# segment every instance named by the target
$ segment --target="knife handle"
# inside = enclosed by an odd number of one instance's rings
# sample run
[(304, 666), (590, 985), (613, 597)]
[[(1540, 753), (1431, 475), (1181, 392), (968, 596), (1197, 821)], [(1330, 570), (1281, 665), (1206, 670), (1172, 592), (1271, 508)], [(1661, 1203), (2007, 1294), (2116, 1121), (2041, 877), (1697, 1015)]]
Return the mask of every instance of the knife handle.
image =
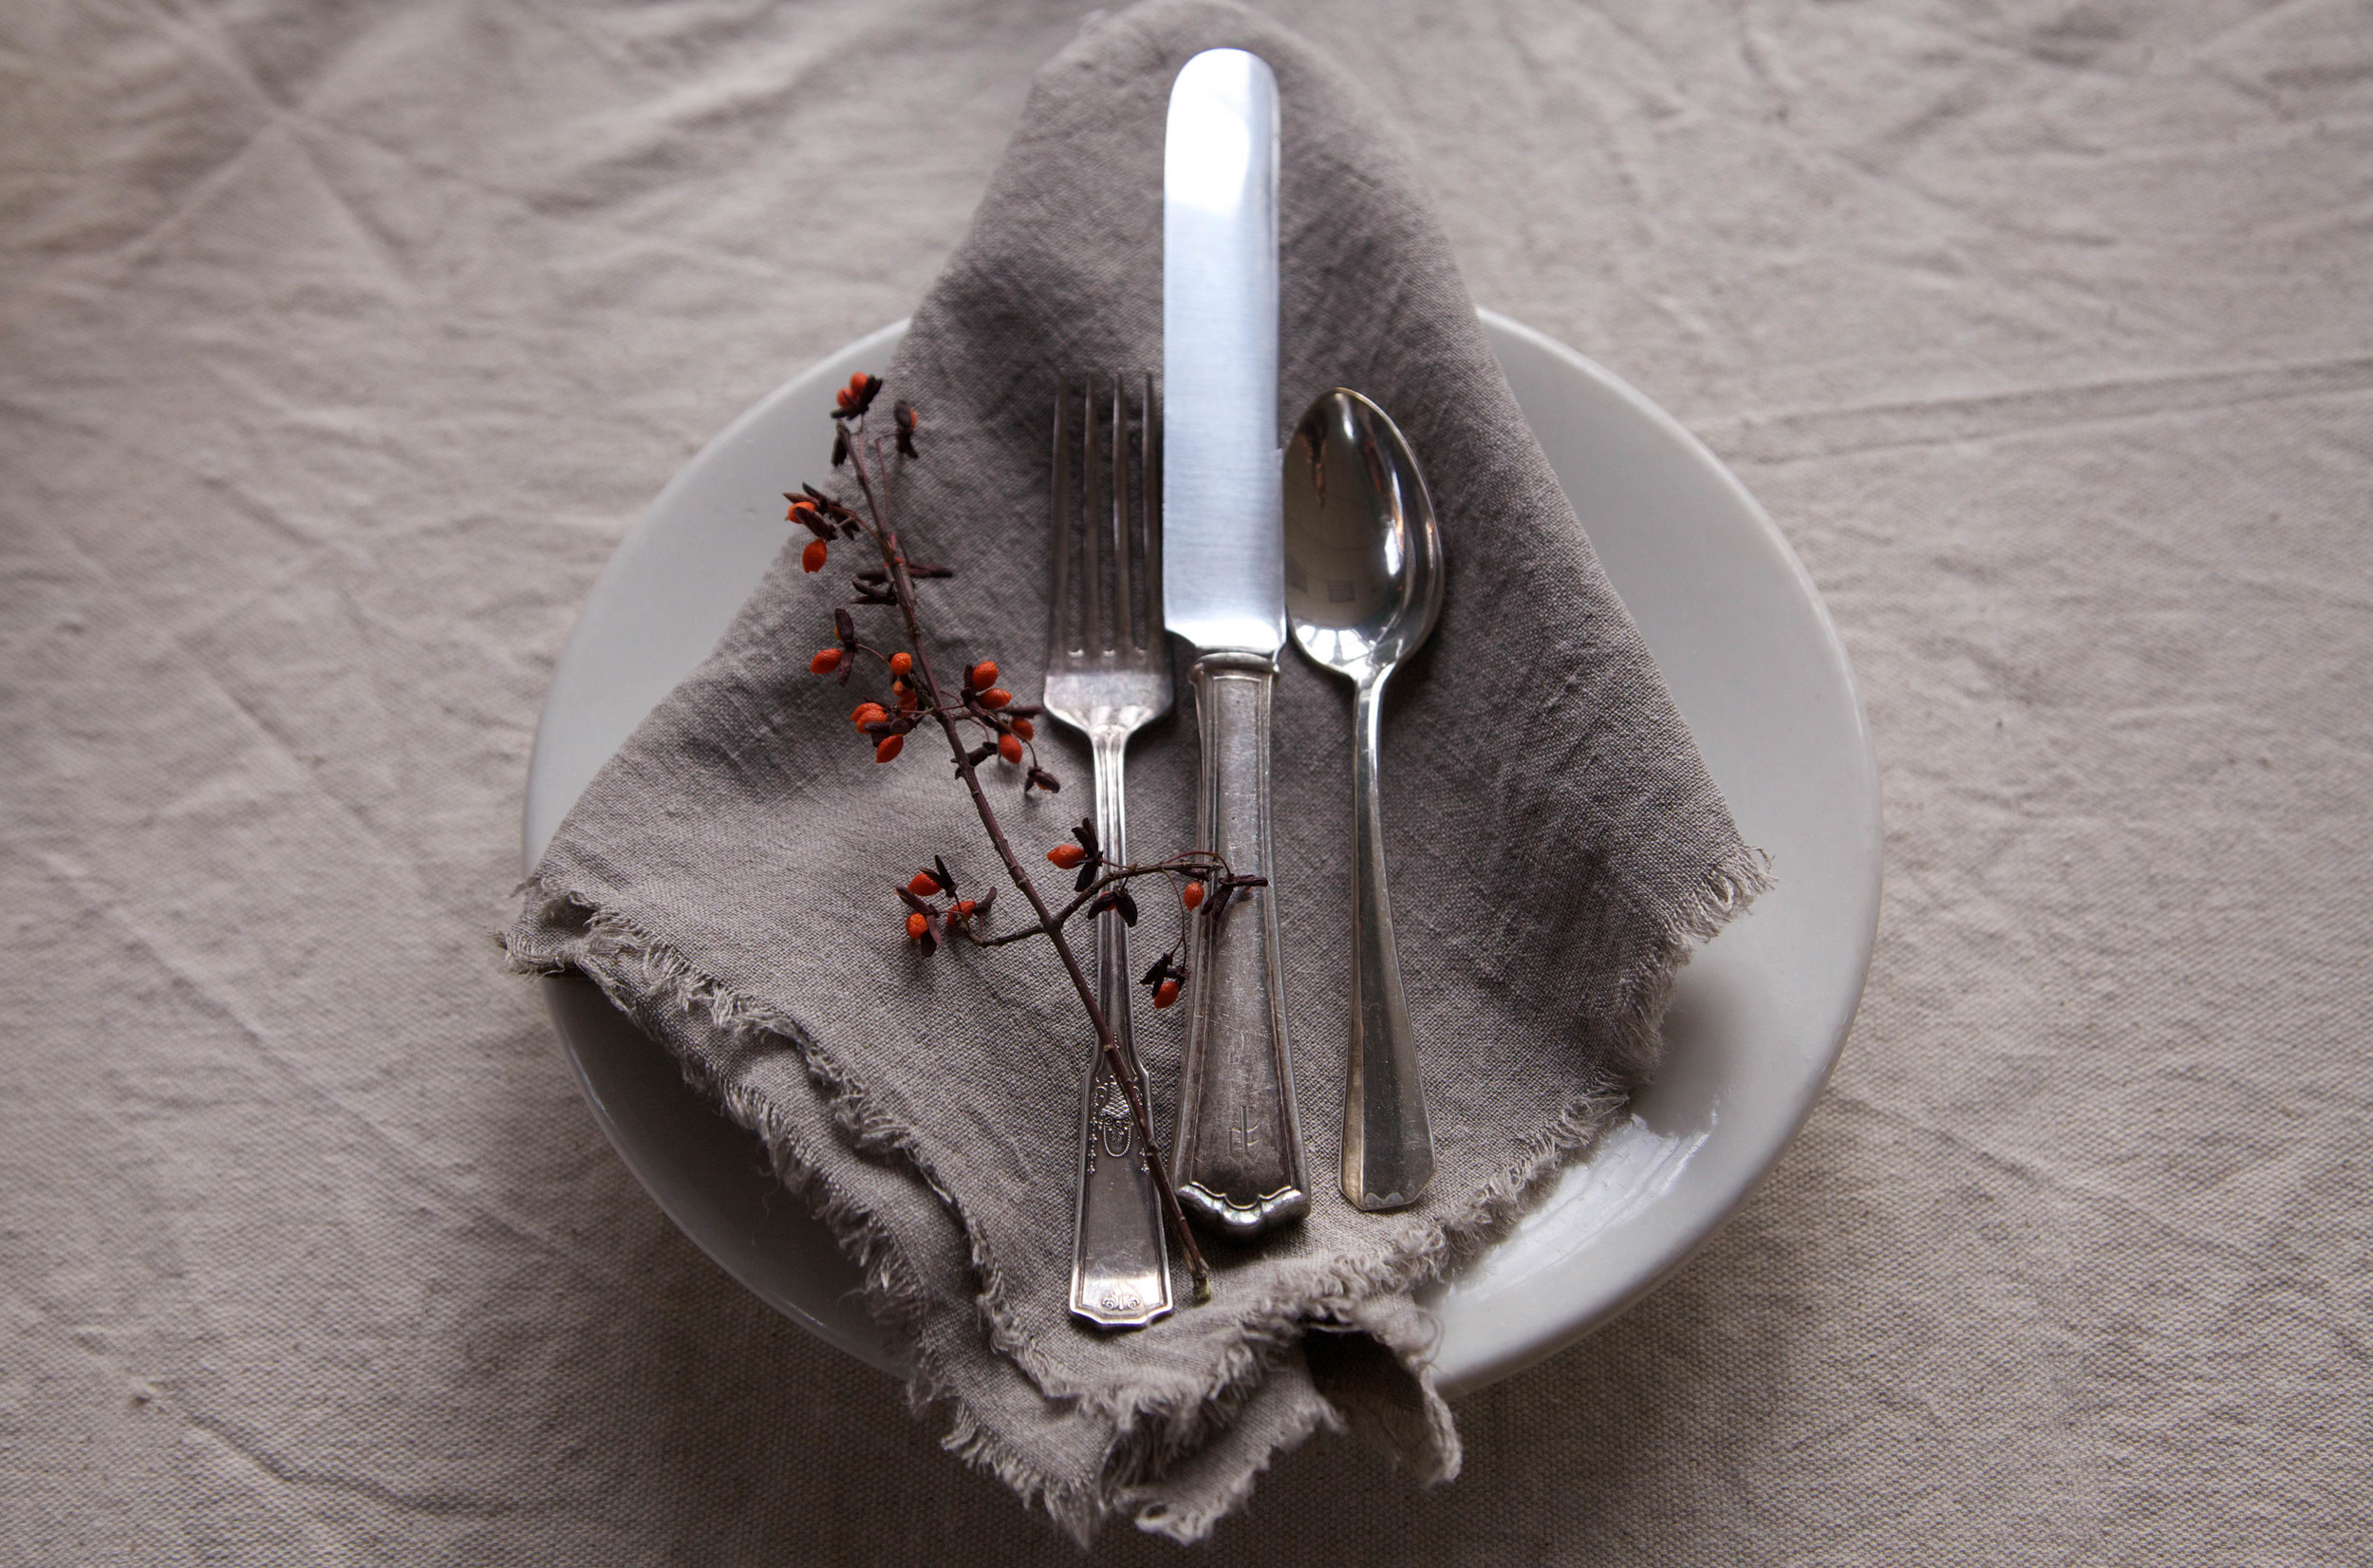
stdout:
[[(1241, 890), (1228, 902), (1220, 921), (1195, 919), (1176, 1167), (1177, 1194), (1189, 1216), (1224, 1236), (1248, 1239), (1307, 1212), (1309, 1200), (1288, 1046), (1273, 887)], [(1222, 650), (1201, 656), (1192, 671), (1202, 754), (1198, 847), (1218, 851), (1237, 874), (1271, 875), (1269, 747), (1276, 660), (1264, 655)]]

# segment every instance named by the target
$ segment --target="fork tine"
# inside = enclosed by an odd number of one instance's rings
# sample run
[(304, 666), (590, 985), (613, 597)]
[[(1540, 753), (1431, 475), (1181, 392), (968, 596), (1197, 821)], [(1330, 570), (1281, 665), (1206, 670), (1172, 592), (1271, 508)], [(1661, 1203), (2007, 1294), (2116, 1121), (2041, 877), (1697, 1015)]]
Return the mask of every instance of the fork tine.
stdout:
[(1077, 645), (1092, 655), (1108, 646), (1104, 635), (1104, 575), (1101, 547), (1104, 542), (1097, 440), (1096, 376), (1091, 371), (1084, 379), (1081, 476), (1083, 500), (1081, 577), (1082, 585), (1082, 632)]
[(1161, 553), (1162, 534), (1162, 462), (1159, 394), (1154, 372), (1144, 372), (1141, 438), (1143, 459), (1141, 471), (1144, 575), (1147, 610), (1136, 644), (1142, 650), (1161, 650), (1164, 608)]
[(1053, 527), (1053, 583), (1049, 615), (1049, 662), (1072, 649), (1071, 578), (1073, 511), (1070, 401), (1071, 377), (1058, 372), (1055, 410), (1052, 466)]
[(1111, 637), (1104, 645), (1114, 648), (1134, 646), (1134, 598), (1131, 590), (1128, 422), (1125, 376), (1116, 370), (1112, 376), (1112, 492), (1108, 521), (1114, 567), (1114, 609)]
[(1058, 372), (1051, 440), (1052, 548), (1048, 643), (1050, 663), (1084, 659), (1141, 667), (1162, 654), (1161, 486), (1162, 442), (1158, 379), (1152, 371)]

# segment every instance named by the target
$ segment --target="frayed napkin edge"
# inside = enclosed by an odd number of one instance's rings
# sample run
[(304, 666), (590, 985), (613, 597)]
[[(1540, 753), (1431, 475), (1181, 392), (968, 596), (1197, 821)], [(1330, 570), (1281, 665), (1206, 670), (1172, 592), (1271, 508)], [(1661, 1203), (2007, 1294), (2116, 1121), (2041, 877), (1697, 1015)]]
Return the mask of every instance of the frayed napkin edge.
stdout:
[[(1136, 1389), (1129, 1398), (1065, 1385), (1013, 1319), (1002, 1273), (953, 1195), (936, 1179), (908, 1129), (875, 1107), (858, 1075), (787, 1017), (724, 984), (607, 904), (540, 873), (520, 887), (528, 905), (503, 941), (510, 969), (527, 975), (582, 974), (647, 1036), (666, 1046), (689, 1084), (763, 1144), (778, 1179), (821, 1220), (863, 1276), (865, 1304), (909, 1361), (908, 1405), (942, 1425), (941, 1446), (971, 1466), (986, 1469), (1085, 1546), (1116, 1513), (1130, 1513), (1141, 1529), (1185, 1542), (1199, 1540), (1240, 1504), (1277, 1454), (1330, 1422), (1307, 1422), (1279, 1438), (1225, 1496), (1184, 1513), (1151, 1499), (1162, 1474), (1230, 1426), (1277, 1363), (1317, 1322), (1354, 1322), (1359, 1302), (1426, 1286), (1505, 1235), (1543, 1187), (1593, 1144), (1653, 1071), (1662, 1048), (1661, 1024), (1683, 963), (1772, 885), (1769, 856), (1746, 845), (1709, 870), (1620, 992), (1628, 1004), (1613, 1022), (1614, 1049), (1602, 1084), (1576, 1095), (1521, 1147), (1523, 1152), (1453, 1215), (1432, 1219), (1415, 1239), (1374, 1254), (1344, 1256), (1239, 1311), (1241, 1335), (1206, 1380)], [(898, 1156), (926, 1183), (958, 1222), (981, 1288), (974, 1298), (991, 1345), (1013, 1359), (1049, 1400), (1076, 1400), (1114, 1422), (1115, 1441), (1098, 1483), (1084, 1487), (1051, 1477), (979, 1421), (923, 1340), (931, 1297), (879, 1219), (797, 1153), (797, 1136), (756, 1091), (719, 1080), (655, 1024), (656, 1008), (675, 1009), (746, 1045), (781, 1041), (795, 1053), (833, 1119), (863, 1153)], [(1460, 1465), (1454, 1424), (1425, 1360), (1411, 1346), (1391, 1345), (1419, 1387), (1437, 1452), (1398, 1455), (1426, 1482), (1450, 1480)]]

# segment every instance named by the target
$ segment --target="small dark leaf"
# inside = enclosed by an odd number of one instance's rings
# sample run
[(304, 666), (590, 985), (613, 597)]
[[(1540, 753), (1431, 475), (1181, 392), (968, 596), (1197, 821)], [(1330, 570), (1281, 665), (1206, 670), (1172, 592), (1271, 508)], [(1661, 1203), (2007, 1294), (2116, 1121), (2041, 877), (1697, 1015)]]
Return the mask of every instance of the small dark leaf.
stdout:
[(1074, 885), (1074, 892), (1084, 892), (1096, 882), (1099, 872), (1099, 864), (1093, 856), (1081, 865)]
[(998, 889), (992, 887), (981, 894), (975, 901), (974, 919), (978, 920), (986, 917), (998, 895)]
[(831, 466), (836, 469), (846, 463), (850, 456), (850, 446), (845, 426), (836, 426), (834, 441), (831, 457)]
[(1058, 778), (1041, 768), (1034, 766), (1029, 770), (1024, 782), (1024, 793), (1034, 787), (1051, 793), (1059, 793), (1061, 786)]
[(924, 580), (950, 578), (955, 575), (953, 569), (941, 564), (912, 560), (906, 562), (909, 576), (916, 580)]
[(928, 955), (936, 951), (941, 944), (939, 932), (941, 924), (936, 918), (927, 923), (925, 931), (916, 943), (924, 954)]
[(1010, 704), (1000, 711), (1009, 718), (1022, 718), (1035, 719), (1042, 715), (1044, 711), (1041, 706), (1035, 704)]
[(1083, 818), (1074, 829), (1073, 836), (1087, 852), (1090, 865), (1100, 863), (1102, 857), (1094, 824), (1092, 818)]
[(996, 741), (986, 741), (972, 749), (967, 755), (967, 761), (976, 767), (997, 753), (998, 745)]
[(1158, 986), (1162, 980), (1168, 978), (1170, 965), (1175, 954), (1175, 948), (1165, 952), (1144, 975), (1137, 983), (1149, 987)]
[(1138, 907), (1133, 898), (1125, 886), (1113, 887), (1111, 897), (1112, 905), (1120, 915), (1125, 924), (1133, 927), (1138, 918)]
[(942, 857), (935, 855), (933, 863), (934, 875), (944, 889), (951, 893), (957, 891), (958, 884)]
[(856, 640), (856, 631), (853, 620), (845, 607), (837, 607), (834, 613), (835, 629), (839, 641), (845, 646), (854, 645)]
[(854, 582), (861, 587), (884, 585), (888, 581), (888, 574), (884, 569), (875, 568), (856, 574)]
[(897, 889), (901, 899), (910, 909), (929, 916), (935, 912), (931, 905), (914, 893), (906, 886), (900, 885)]

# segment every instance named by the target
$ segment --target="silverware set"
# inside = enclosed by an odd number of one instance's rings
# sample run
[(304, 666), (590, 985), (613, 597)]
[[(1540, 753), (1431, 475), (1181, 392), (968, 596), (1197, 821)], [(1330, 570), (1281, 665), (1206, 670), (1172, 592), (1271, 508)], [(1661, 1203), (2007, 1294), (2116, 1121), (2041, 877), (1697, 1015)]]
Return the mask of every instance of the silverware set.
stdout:
[[(1197, 849), (1217, 852), (1238, 875), (1271, 875), (1270, 705), (1287, 629), (1312, 661), (1352, 680), (1354, 692), (1354, 960), (1341, 1189), (1356, 1208), (1384, 1211), (1419, 1202), (1434, 1169), (1431, 1141), (1386, 894), (1379, 774), (1384, 685), (1432, 629), (1445, 582), (1439, 533), (1417, 465), (1393, 422), (1369, 400), (1338, 388), (1313, 402), (1281, 459), (1277, 447), (1279, 104), (1275, 77), (1255, 55), (1224, 48), (1194, 56), (1172, 84), (1164, 163), (1164, 373), (1067, 375), (1056, 389), (1052, 457), (1052, 592), (1045, 707), (1092, 743), (1097, 839), (1112, 861), (1126, 860), (1125, 753), (1130, 736), (1169, 709), (1173, 689), (1165, 629), (1188, 644), (1201, 755)], [(1307, 1213), (1311, 1200), (1294, 1092), (1274, 887), (1246, 888), (1222, 919), (1191, 922), (1186, 1029), (1172, 1171), (1182, 1207), (1204, 1229), (1246, 1241)], [(1071, 1312), (1099, 1328), (1141, 1327), (1172, 1310), (1161, 1198), (1112, 1067), (1093, 1051), (1082, 1097)], [(1099, 999), (1142, 1092), (1132, 1038), (1126, 925), (1109, 908), (1096, 924)]]

